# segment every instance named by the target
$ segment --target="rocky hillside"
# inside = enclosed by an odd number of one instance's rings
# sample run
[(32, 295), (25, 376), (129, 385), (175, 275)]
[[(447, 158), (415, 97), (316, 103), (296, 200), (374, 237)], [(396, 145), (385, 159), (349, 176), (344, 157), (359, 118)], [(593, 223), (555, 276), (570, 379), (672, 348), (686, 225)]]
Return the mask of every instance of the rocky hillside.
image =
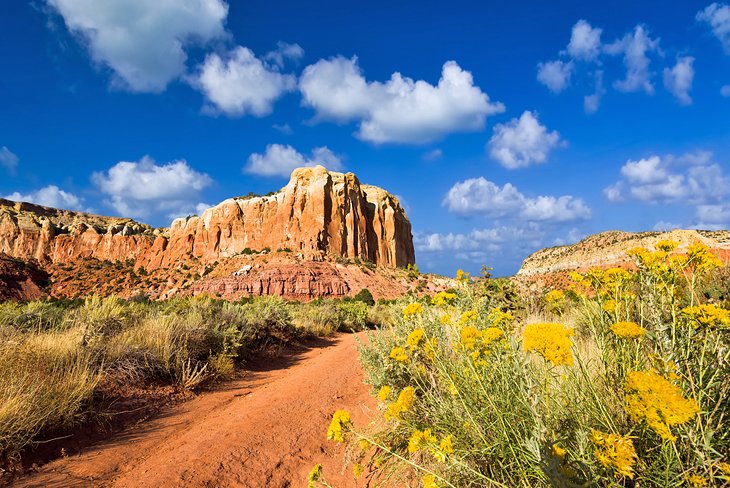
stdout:
[[(169, 228), (153, 228), (126, 218), (106, 217), (45, 207), (0, 199), (0, 253), (10, 258), (34, 263), (51, 273), (50, 294), (61, 296), (76, 296), (94, 292), (128, 294), (138, 291), (154, 296), (167, 296), (177, 293), (216, 293), (227, 296), (274, 294), (300, 299), (354, 294), (369, 283), (385, 296), (400, 294), (411, 287), (390, 286), (382, 280), (385, 270), (394, 270), (416, 262), (410, 224), (396, 197), (381, 188), (361, 184), (355, 175), (327, 171), (323, 166), (296, 169), (286, 187), (269, 195), (231, 198), (206, 210), (203, 214), (175, 220)], [(347, 263), (359, 264), (354, 272)]]
[(592, 267), (628, 266), (632, 261), (625, 253), (629, 250), (636, 247), (653, 248), (655, 243), (665, 239), (681, 243), (678, 250), (683, 251), (691, 244), (697, 242), (704, 243), (727, 258), (730, 254), (730, 231), (675, 230), (670, 232), (650, 232), (634, 233), (618, 231), (610, 231), (590, 236), (573, 245), (553, 247), (538, 251), (526, 258), (517, 274), (521, 278), (529, 278), (576, 270), (585, 270)]

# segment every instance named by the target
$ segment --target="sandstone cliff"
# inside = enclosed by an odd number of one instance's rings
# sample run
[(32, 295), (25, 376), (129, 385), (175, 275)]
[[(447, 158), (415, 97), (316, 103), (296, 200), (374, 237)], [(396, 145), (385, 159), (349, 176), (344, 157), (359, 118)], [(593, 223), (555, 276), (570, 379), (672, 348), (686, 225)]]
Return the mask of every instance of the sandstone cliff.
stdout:
[(634, 233), (618, 231), (610, 231), (590, 236), (573, 245), (553, 247), (538, 251), (526, 258), (517, 274), (518, 277), (527, 278), (577, 270), (586, 270), (592, 267), (628, 266), (633, 261), (625, 254), (629, 250), (638, 246), (653, 249), (655, 243), (661, 240), (672, 240), (680, 243), (678, 250), (682, 251), (695, 242), (702, 242), (726, 259), (730, 254), (730, 231), (675, 230), (670, 232), (650, 232)]
[(153, 269), (172, 266), (177, 262), (192, 258), (208, 263), (231, 257), (248, 249), (289, 249), (308, 258), (321, 259), (331, 256), (363, 259), (384, 267), (399, 267), (415, 262), (410, 223), (397, 199), (383, 189), (361, 184), (354, 174), (330, 172), (320, 166), (294, 170), (290, 181), (283, 189), (269, 196), (229, 199), (205, 211), (202, 216), (175, 220), (170, 229), (153, 229), (130, 219), (106, 217), (54, 209), (0, 199), (0, 252), (21, 259), (34, 259), (42, 263), (65, 263), (86, 257), (114, 261), (134, 260), (137, 266)]

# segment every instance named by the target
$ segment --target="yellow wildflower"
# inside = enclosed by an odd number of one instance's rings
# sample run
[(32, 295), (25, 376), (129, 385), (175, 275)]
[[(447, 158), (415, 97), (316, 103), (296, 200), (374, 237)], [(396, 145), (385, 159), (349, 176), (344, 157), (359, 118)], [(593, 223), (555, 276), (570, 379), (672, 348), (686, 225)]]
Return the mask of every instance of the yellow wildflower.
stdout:
[(572, 343), (570, 338), (573, 334), (573, 330), (557, 323), (537, 323), (528, 325), (523, 332), (523, 346), (526, 351), (534, 351), (541, 355), (545, 360), (550, 362), (556, 366), (573, 364), (573, 357), (571, 349)]
[(447, 456), (454, 453), (453, 444), (453, 435), (448, 435), (442, 439), (439, 443), (438, 447), (430, 449), (431, 454), (439, 461), (443, 463), (446, 462)]
[(645, 420), (652, 429), (665, 440), (675, 441), (676, 437), (670, 432), (670, 427), (688, 422), (699, 412), (699, 408), (695, 400), (684, 398), (681, 389), (654, 371), (639, 372), (633, 370), (627, 374), (625, 389), (626, 393), (627, 411), (635, 421)]
[(505, 312), (495, 307), (490, 313), (488, 318), (491, 323), (493, 327), (505, 328), (511, 324), (514, 320), (514, 316), (509, 312)]
[(687, 253), (687, 263), (693, 266), (696, 272), (702, 272), (713, 269), (718, 268), (722, 266), (722, 262), (715, 254), (711, 253), (708, 246), (698, 242), (689, 246)]
[(617, 304), (615, 300), (611, 299), (607, 300), (603, 303), (603, 310), (609, 313), (613, 313), (615, 312), (617, 308)]
[(426, 341), (423, 346), (424, 353), (429, 360), (434, 361), (436, 357), (436, 350), (438, 343), (437, 339), (431, 338)]
[(552, 444), (552, 454), (561, 460), (563, 460), (566, 454), (566, 449), (562, 448), (556, 444)]
[(360, 448), (362, 451), (366, 451), (370, 448), (371, 444), (367, 439), (362, 438), (358, 440), (358, 444)]
[(453, 304), (457, 297), (456, 294), (447, 292), (439, 292), (433, 297), (432, 301), (436, 306), (443, 307)]
[(415, 398), (415, 392), (414, 388), (409, 386), (403, 389), (400, 393), (397, 400), (387, 406), (384, 416), (386, 420), (398, 420), (403, 412), (407, 411), (413, 406)]
[(431, 445), (437, 442), (437, 438), (433, 436), (430, 429), (426, 429), (423, 431), (415, 430), (409, 438), (408, 449), (409, 453), (414, 453)]
[(423, 308), (422, 304), (416, 302), (406, 305), (403, 310), (403, 314), (404, 318), (408, 318), (422, 313), (423, 312)]
[(611, 328), (612, 332), (619, 337), (624, 338), (633, 339), (637, 339), (645, 335), (645, 329), (634, 322), (619, 322), (612, 325)]
[(470, 278), (470, 274), (460, 269), (458, 269), (456, 273), (456, 281), (460, 283), (464, 283), (465, 284), (469, 282)]
[(564, 298), (565, 293), (561, 290), (552, 290), (545, 295), (545, 302), (551, 305), (556, 305), (560, 303)]
[(387, 386), (382, 386), (379, 390), (377, 396), (380, 401), (385, 402), (389, 398), (391, 390), (391, 387), (386, 385)]
[(500, 329), (496, 327), (490, 327), (481, 332), (480, 336), (484, 344), (488, 345), (494, 341), (499, 339), (504, 336), (504, 332)]
[(353, 466), (353, 474), (355, 478), (359, 478), (364, 473), (364, 469), (362, 465), (359, 463), (354, 463)]
[(481, 334), (476, 327), (472, 326), (466, 326), (461, 330), (460, 337), (460, 342), (462, 346), (465, 350), (473, 350), (476, 344), (476, 341), (480, 338)]
[(389, 357), (394, 360), (401, 363), (407, 364), (410, 360), (405, 349), (402, 347), (396, 347), (391, 350)]
[(597, 430), (591, 430), (591, 441), (597, 448), (594, 454), (598, 460), (604, 467), (614, 469), (617, 475), (625, 476), (634, 479), (633, 466), (638, 457), (635, 450), (632, 440), (628, 437), (610, 433), (604, 433)]
[(316, 464), (311, 470), (309, 474), (307, 479), (308, 483), (307, 488), (315, 488), (317, 483), (321, 478), (322, 472), (322, 468), (323, 468), (322, 464)]
[(436, 482), (435, 476), (430, 474), (423, 476), (423, 488), (439, 488), (439, 486)]
[(730, 328), (730, 311), (716, 306), (712, 304), (704, 304), (698, 306), (686, 307), (681, 312), (687, 319), (689, 324), (696, 328), (700, 326), (710, 327), (719, 326)]
[(462, 313), (458, 321), (460, 325), (464, 325), (471, 321), (476, 321), (477, 317), (477, 313), (473, 310), (469, 310)]
[(725, 481), (730, 481), (730, 463), (724, 462), (720, 462), (715, 466), (720, 470), (721, 474), (720, 477)]
[(447, 314), (445, 314), (440, 317), (440, 323), (443, 325), (447, 325), (451, 324), (451, 316)]
[(655, 249), (660, 250), (666, 252), (670, 252), (674, 250), (679, 246), (679, 242), (675, 241), (667, 240), (661, 240), (654, 244)]
[(425, 331), (419, 328), (411, 332), (407, 337), (406, 342), (409, 347), (413, 351), (419, 347), (424, 340), (425, 336)]
[(694, 473), (693, 475), (687, 476), (686, 480), (689, 485), (694, 488), (700, 488), (708, 486), (708, 481), (703, 477)]
[(343, 429), (351, 424), (349, 411), (343, 410), (337, 410), (333, 415), (333, 417), (327, 432), (327, 438), (339, 442), (344, 442)]

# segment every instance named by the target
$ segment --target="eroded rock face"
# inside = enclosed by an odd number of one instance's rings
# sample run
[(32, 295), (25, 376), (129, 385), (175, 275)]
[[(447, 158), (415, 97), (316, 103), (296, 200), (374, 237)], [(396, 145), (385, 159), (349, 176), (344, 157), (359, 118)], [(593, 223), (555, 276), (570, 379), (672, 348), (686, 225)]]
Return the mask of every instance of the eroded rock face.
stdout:
[(202, 216), (175, 220), (169, 229), (154, 229), (129, 219), (106, 217), (55, 209), (0, 199), (0, 252), (22, 259), (35, 259), (42, 263), (65, 263), (85, 257), (114, 261), (134, 260), (135, 264), (152, 270), (192, 258), (204, 263), (210, 263), (237, 255), (246, 249), (287, 249), (313, 260), (321, 260), (330, 255), (367, 260), (384, 267), (404, 266), (415, 261), (410, 223), (396, 198), (380, 188), (361, 184), (354, 174), (329, 172), (322, 166), (294, 170), (290, 181), (282, 190), (269, 196), (229, 199), (205, 211)]

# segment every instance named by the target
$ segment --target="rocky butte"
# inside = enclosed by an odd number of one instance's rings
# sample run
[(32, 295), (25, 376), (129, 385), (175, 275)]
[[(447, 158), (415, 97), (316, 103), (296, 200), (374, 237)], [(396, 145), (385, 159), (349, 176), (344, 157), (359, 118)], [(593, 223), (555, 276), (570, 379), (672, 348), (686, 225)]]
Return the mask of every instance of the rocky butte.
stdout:
[[(104, 263), (125, 263), (133, 269), (163, 276), (167, 282), (157, 288), (168, 290), (186, 287), (193, 291), (250, 294), (272, 293), (297, 298), (327, 294), (337, 296), (359, 291), (351, 288), (335, 265), (348, 260), (365, 263), (370, 267), (382, 270), (395, 269), (416, 263), (410, 223), (397, 198), (381, 188), (362, 184), (354, 174), (329, 171), (320, 166), (295, 169), (287, 185), (277, 192), (268, 195), (230, 198), (204, 211), (202, 215), (173, 220), (170, 228), (153, 228), (126, 218), (104, 217), (0, 199), (0, 253), (55, 270), (56, 276), (75, 263), (97, 260)], [(193, 277), (169, 276), (172, 270), (192, 270)], [(273, 254), (262, 259), (261, 251)], [(261, 272), (265, 283), (255, 278)], [(211, 284), (212, 277), (220, 281)], [(348, 277), (357, 282), (359, 277)]]

